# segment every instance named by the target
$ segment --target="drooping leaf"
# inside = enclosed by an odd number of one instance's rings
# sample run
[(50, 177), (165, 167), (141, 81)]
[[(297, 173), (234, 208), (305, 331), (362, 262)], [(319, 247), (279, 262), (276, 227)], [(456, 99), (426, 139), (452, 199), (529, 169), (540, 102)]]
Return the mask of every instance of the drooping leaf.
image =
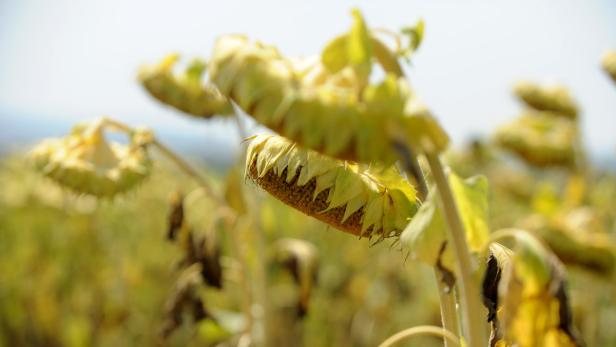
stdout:
[(449, 173), (449, 180), (453, 193), (456, 198), (456, 203), (466, 230), (467, 239), (470, 249), (479, 252), (488, 240), (489, 231), (487, 223), (488, 217), (488, 203), (487, 199), (488, 193), (488, 183), (486, 177), (482, 176), (476, 176), (463, 180), (453, 173)]
[[(401, 235), (402, 245), (409, 250), (412, 257), (435, 267), (440, 256), (441, 265), (451, 270), (454, 269), (454, 259), (450, 246), (441, 253), (441, 248), (447, 241), (447, 225), (439, 208), (437, 202), (438, 197), (435, 190), (431, 190), (427, 199), (423, 202), (414, 218), (410, 222)], [(454, 174), (450, 172), (449, 179), (457, 206), (460, 212), (465, 229), (467, 241), (471, 250), (478, 253), (488, 240), (487, 211), (487, 180), (481, 176), (476, 176), (463, 180)]]
[[(441, 246), (447, 241), (447, 226), (438, 207), (436, 199), (437, 197), (436, 191), (432, 190), (428, 195), (428, 197), (422, 204), (414, 217), (410, 222), (401, 235), (401, 244), (408, 249), (412, 258), (423, 262), (433, 266), (437, 264)], [(453, 258), (450, 252), (446, 252), (447, 256), (442, 261), (443, 265), (449, 269), (453, 269)]]

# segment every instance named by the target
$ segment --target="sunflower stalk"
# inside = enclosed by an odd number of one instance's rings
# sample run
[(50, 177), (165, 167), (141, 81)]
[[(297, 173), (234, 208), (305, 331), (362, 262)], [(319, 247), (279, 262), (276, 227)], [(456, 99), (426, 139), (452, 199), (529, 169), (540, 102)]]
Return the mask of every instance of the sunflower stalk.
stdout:
[[(455, 337), (459, 338), (459, 328), (455, 294), (453, 288), (444, 280), (442, 272), (438, 267), (434, 267), (435, 279), (439, 294), (439, 301), (442, 325), (444, 329), (452, 333)], [(416, 155), (410, 147), (400, 143), (394, 143), (394, 149), (400, 154), (402, 165), (407, 174), (407, 180), (409, 176), (413, 178), (418, 189), (418, 197), (422, 202), (427, 198), (428, 192), (428, 186), (424, 175)], [(445, 335), (444, 337), (444, 347), (450, 347), (455, 345)]]
[(428, 153), (426, 156), (440, 199), (441, 210), (443, 211), (456, 261), (456, 278), (459, 284), (460, 303), (463, 323), (463, 332), (469, 347), (485, 346), (487, 342), (486, 335), (483, 322), (479, 313), (484, 311), (483, 305), (481, 304), (479, 287), (474, 275), (475, 266), (473, 264), (470, 251), (467, 243), (465, 230), (455, 202), (451, 188), (446, 177), (445, 171), (438, 155)]
[[(441, 278), (441, 274), (438, 269), (435, 268), (434, 270), (437, 287), (439, 294), (439, 298), (441, 318), (442, 325), (444, 329), (450, 332), (459, 339), (459, 328), (455, 294), (453, 288), (448, 286)], [(446, 338), (444, 338), (444, 347), (450, 347), (455, 346)]]

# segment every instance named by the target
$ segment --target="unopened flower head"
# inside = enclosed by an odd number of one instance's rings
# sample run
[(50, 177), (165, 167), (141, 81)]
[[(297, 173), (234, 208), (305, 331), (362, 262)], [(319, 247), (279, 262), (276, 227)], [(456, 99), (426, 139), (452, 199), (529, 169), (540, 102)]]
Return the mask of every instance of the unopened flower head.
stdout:
[(145, 141), (151, 136), (147, 130), (136, 130), (131, 137), (131, 142), (127, 145), (116, 143), (110, 143), (104, 138), (102, 122), (97, 121), (89, 124), (76, 126), (70, 134), (63, 138), (45, 140), (32, 150), (31, 157), (36, 169), (59, 184), (77, 193), (88, 194), (101, 197), (109, 197), (131, 189), (144, 179), (150, 173), (151, 163), (145, 148)]

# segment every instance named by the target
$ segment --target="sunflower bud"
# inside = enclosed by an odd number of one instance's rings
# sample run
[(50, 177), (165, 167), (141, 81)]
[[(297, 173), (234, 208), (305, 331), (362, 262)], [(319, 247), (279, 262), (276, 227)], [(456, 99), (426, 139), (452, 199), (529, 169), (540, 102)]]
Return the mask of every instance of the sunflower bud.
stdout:
[(338, 229), (355, 235), (371, 237), (378, 234), (381, 238), (399, 235), (418, 208), (415, 189), (392, 168), (384, 169), (364, 168), (354, 163), (335, 160), (311, 150), (304, 149), (282, 137), (267, 135), (259, 135), (252, 138), (248, 150), (246, 166), (246, 174), (265, 190), (283, 202)]
[(110, 143), (104, 138), (102, 120), (85, 125), (81, 125), (74, 128), (71, 134), (63, 138), (45, 140), (31, 151), (31, 157), (36, 169), (59, 184), (78, 193), (94, 195), (100, 197), (110, 197), (130, 189), (150, 174), (151, 163), (144, 145), (143, 139), (151, 136), (146, 130), (137, 130), (132, 134), (129, 145), (122, 145), (118, 143)]
[(160, 64), (153, 66), (145, 66), (140, 69), (138, 78), (146, 90), (155, 98), (161, 102), (177, 109), (187, 114), (202, 118), (209, 118), (217, 114), (224, 115), (231, 114), (233, 110), (229, 102), (214, 86), (202, 83), (202, 76), (205, 70), (205, 65), (202, 61), (196, 60), (189, 64), (183, 74), (173, 74), (173, 68), (179, 57), (176, 55), (170, 55), (163, 60)]

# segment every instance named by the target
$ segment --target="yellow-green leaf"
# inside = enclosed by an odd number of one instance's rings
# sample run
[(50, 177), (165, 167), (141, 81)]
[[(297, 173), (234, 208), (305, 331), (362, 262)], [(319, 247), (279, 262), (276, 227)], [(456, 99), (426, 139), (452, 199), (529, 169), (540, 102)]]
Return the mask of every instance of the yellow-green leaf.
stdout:
[(354, 8), (352, 12), (353, 20), (353, 25), (350, 32), (347, 48), (348, 50), (349, 61), (357, 70), (360, 76), (368, 77), (370, 73), (371, 65), (372, 51), (371, 38), (366, 24), (359, 10)]
[[(401, 235), (401, 242), (403, 246), (409, 250), (412, 258), (426, 263), (433, 266), (436, 265), (442, 245), (447, 239), (446, 229), (447, 227), (437, 205), (436, 198), (436, 191), (432, 190), (415, 215)], [(451, 252), (447, 252), (447, 261), (441, 263), (446, 267), (453, 268)]]
[(488, 216), (488, 204), (487, 200), (488, 188), (488, 184), (487, 179), (483, 176), (476, 176), (463, 180), (453, 173), (449, 173), (449, 182), (456, 200), (457, 207), (462, 219), (465, 229), (468, 243), (471, 250), (477, 252), (481, 250), (484, 245), (488, 240), (489, 229), (487, 224)]
[[(431, 190), (427, 198), (401, 235), (401, 240), (404, 247), (409, 250), (413, 258), (434, 266), (441, 255), (441, 265), (453, 269), (453, 255), (450, 248), (446, 248), (444, 254), (440, 254), (443, 243), (447, 241), (447, 226), (437, 205), (436, 196), (436, 191)], [(472, 251), (479, 252), (488, 240), (487, 213), (487, 180), (482, 175), (463, 180), (451, 172), (449, 179), (457, 206), (460, 212), (465, 229), (468, 244)]]

